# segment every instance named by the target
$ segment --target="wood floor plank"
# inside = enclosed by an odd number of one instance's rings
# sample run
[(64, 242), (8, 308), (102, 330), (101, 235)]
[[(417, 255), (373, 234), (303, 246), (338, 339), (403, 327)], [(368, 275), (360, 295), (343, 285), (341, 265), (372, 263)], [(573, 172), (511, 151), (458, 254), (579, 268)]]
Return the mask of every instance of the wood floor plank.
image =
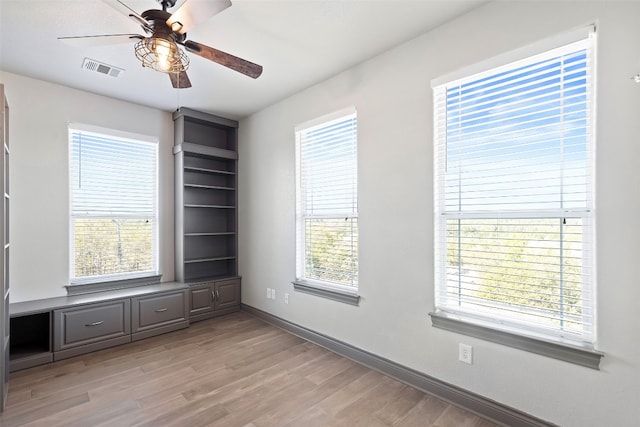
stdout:
[(395, 397), (379, 408), (374, 412), (377, 417), (389, 425), (396, 425), (402, 418), (406, 416), (411, 409), (416, 406), (423, 397), (424, 393), (406, 385)]
[(318, 406), (328, 413), (334, 416), (343, 409), (351, 404), (358, 399), (362, 393), (372, 388), (385, 378), (385, 376), (377, 372), (368, 369), (363, 375), (341, 388), (319, 403)]
[(314, 363), (321, 363), (323, 356), (326, 356), (326, 351), (320, 352), (318, 347), (310, 347), (309, 343), (302, 344), (303, 348), (310, 348), (314, 351), (304, 351), (292, 356), (284, 357), (280, 362), (274, 363), (267, 367), (262, 369), (250, 369), (247, 367), (244, 372), (233, 371), (234, 375), (237, 379), (233, 380), (229, 379), (225, 384), (216, 388), (206, 387), (201, 387), (197, 390), (193, 389), (185, 393), (185, 397), (190, 400), (197, 398), (215, 398), (219, 395), (224, 396), (227, 400), (254, 392), (259, 387), (263, 384), (273, 381), (287, 374), (291, 369), (300, 370)]
[(493, 423), (417, 390), (263, 322), (245, 313), (236, 313), (196, 323), (186, 329), (10, 374), (10, 384), (6, 410), (0, 416), (0, 427), (69, 427), (187, 426), (262, 427), (366, 426), (497, 427)]
[(333, 353), (328, 352), (330, 359), (322, 363), (315, 366), (307, 371), (306, 378), (318, 385), (339, 374), (353, 365), (353, 362), (348, 359), (339, 356)]
[(297, 427), (301, 426), (308, 427), (316, 427), (331, 426), (331, 416), (317, 406), (312, 407), (303, 411), (287, 423), (282, 426), (285, 427)]
[(475, 427), (480, 422), (480, 418), (470, 412), (454, 406), (450, 404), (443, 412), (433, 425), (433, 427)]
[(33, 410), (23, 411), (19, 411), (7, 414), (7, 409), (3, 415), (1, 421), (2, 425), (8, 427), (24, 425), (28, 423), (54, 414), (66, 409), (89, 401), (89, 397), (87, 393), (83, 393), (72, 397), (58, 401), (54, 401), (50, 403)]
[(407, 414), (394, 424), (394, 426), (403, 427), (413, 427), (417, 425), (428, 426), (432, 426), (434, 422), (438, 419), (449, 405), (445, 402), (441, 400), (425, 394), (420, 400)]
[[(139, 406), (135, 400), (128, 399), (107, 405), (102, 405), (96, 408), (89, 413), (84, 408), (82, 417), (70, 417), (62, 412), (58, 418), (59, 422), (58, 426), (71, 427), (84, 427), (107, 423), (111, 422), (114, 416), (125, 414), (130, 414), (138, 410)], [(67, 420), (71, 418), (75, 420), (71, 422)], [(53, 427), (51, 422), (49, 425)]]
[(340, 424), (349, 425), (358, 425), (363, 414), (366, 414), (368, 419), (374, 424), (389, 425), (382, 417), (378, 417), (375, 413), (378, 409), (384, 406), (391, 401), (407, 387), (405, 385), (385, 376), (373, 387), (361, 394), (358, 399), (335, 414), (335, 418)]
[(116, 415), (109, 421), (96, 425), (96, 427), (132, 426), (137, 426), (166, 414), (167, 414), (185, 407), (189, 403), (180, 395), (175, 395), (172, 397), (159, 400), (153, 405), (150, 404), (145, 407), (138, 405), (140, 406), (138, 410), (131, 412), (126, 412)]
[(358, 365), (350, 361), (352, 367), (344, 371), (342, 375), (335, 375), (323, 383), (320, 387), (316, 386), (303, 393), (288, 394), (283, 401), (278, 404), (273, 406), (268, 412), (260, 413), (258, 418), (254, 419), (253, 423), (261, 427), (274, 426), (279, 426), (291, 422), (300, 412), (304, 408), (312, 407), (316, 408), (315, 404), (323, 400), (354, 380), (365, 374), (368, 370), (364, 367)]

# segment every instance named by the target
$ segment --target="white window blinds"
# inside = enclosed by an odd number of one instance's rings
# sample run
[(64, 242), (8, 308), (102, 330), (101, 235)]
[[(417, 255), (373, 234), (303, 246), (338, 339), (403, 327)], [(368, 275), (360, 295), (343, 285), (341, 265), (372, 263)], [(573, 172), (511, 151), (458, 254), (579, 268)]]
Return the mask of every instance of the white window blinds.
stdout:
[(118, 279), (157, 274), (157, 142), (103, 134), (70, 127), (71, 205), (71, 280), (76, 282)]
[(341, 112), (319, 123), (296, 128), (297, 200), (297, 279), (353, 289), (357, 288), (358, 280), (358, 234), (357, 199), (357, 118), (354, 109), (347, 112)]
[(594, 341), (593, 164), (594, 146), (593, 115), (593, 35), (576, 42), (503, 66), (434, 87), (435, 130), (436, 282), (436, 308), (442, 312), (455, 314), (467, 320), (589, 343)]

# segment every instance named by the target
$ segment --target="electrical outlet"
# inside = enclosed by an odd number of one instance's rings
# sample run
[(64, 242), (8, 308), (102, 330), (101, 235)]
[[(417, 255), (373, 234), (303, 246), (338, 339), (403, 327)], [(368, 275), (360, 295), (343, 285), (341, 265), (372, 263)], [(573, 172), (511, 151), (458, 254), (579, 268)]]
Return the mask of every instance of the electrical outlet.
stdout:
[(459, 361), (469, 364), (473, 364), (473, 349), (471, 345), (468, 345), (460, 343), (459, 346)]
[(272, 289), (271, 292), (271, 299), (274, 300), (276, 299), (276, 289)]
[(267, 299), (271, 299), (271, 288), (267, 288)]
[(284, 296), (284, 303), (287, 304), (289, 303), (289, 293), (285, 293)]

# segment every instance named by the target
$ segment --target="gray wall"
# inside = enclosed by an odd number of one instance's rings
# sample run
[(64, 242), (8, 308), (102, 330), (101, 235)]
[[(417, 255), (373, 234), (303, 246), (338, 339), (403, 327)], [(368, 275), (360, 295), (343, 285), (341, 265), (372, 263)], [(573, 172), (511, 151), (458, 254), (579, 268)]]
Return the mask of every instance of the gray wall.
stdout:
[(16, 302), (65, 295), (64, 285), (69, 284), (69, 177), (68, 124), (75, 122), (157, 137), (159, 141), (159, 208), (160, 212), (159, 235), (160, 252), (159, 265), (164, 281), (173, 280), (174, 276), (173, 142), (173, 122), (169, 113), (9, 73), (1, 72), (0, 80), (4, 83), (10, 108), (11, 168), (11, 217), (10, 222), (11, 244), (11, 302)]
[[(640, 143), (640, 87), (629, 78), (640, 71), (640, 3), (605, 1), (506, 2), (497, 0), (439, 28), (248, 117), (240, 122), (239, 202), (240, 258), (244, 303), (550, 421), (566, 426), (633, 426), (640, 420), (640, 323), (636, 307), (640, 300), (639, 269), (640, 193)], [(457, 69), (592, 22), (598, 23), (597, 102), (597, 218), (598, 348), (605, 353), (600, 372), (430, 327), (427, 313), (433, 309), (433, 268), (432, 113), (430, 80)], [(294, 125), (351, 105), (357, 106), (359, 123), (360, 307), (355, 307), (292, 291), (295, 271)], [(457, 361), (458, 342), (474, 345), (474, 364), (470, 366)], [(266, 287), (277, 289), (277, 301), (266, 300)], [(283, 293), (290, 292), (289, 305), (284, 305)]]

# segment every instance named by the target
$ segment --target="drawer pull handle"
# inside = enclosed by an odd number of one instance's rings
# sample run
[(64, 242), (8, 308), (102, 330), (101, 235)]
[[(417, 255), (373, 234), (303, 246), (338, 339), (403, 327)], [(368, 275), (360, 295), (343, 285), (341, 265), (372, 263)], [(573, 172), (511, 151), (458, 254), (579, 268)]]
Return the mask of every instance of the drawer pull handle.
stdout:
[(213, 290), (211, 292), (212, 296), (212, 300), (214, 301), (216, 300), (216, 296)]
[(89, 324), (85, 324), (86, 328), (87, 327), (97, 326), (100, 325), (104, 323), (104, 321), (96, 321), (98, 322), (94, 322)]
[(160, 313), (160, 312), (164, 312), (168, 310), (168, 308), (163, 308), (159, 309), (156, 309), (155, 312)]
[(220, 301), (219, 291), (217, 290), (215, 292), (216, 294), (216, 298), (217, 296), (218, 301)]

